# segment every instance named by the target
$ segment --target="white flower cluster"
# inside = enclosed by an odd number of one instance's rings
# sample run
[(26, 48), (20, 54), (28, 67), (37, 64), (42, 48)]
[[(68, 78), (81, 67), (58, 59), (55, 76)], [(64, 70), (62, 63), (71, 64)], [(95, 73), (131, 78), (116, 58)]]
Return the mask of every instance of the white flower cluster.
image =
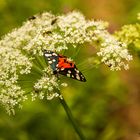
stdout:
[[(34, 88), (35, 89), (33, 93), (32, 91), (32, 100), (35, 100), (36, 97), (40, 97), (38, 98), (43, 99), (45, 95), (46, 97), (47, 95), (47, 99), (50, 100), (54, 98), (55, 97), (59, 97), (59, 95), (61, 99), (61, 94), (60, 96), (58, 92), (57, 94), (57, 90), (59, 90), (59, 82), (60, 82), (55, 75), (52, 75), (52, 72), (50, 68), (49, 67), (45, 69), (44, 72), (45, 72), (43, 76), (35, 83)], [(64, 87), (65, 85), (65, 83), (60, 84)], [(54, 88), (55, 86), (55, 90)]]
[[(0, 101), (3, 106), (5, 106), (6, 109), (9, 114), (12, 112), (14, 115), (14, 110), (13, 108), (20, 103), (20, 102), (25, 100), (26, 98), (25, 94), (24, 96), (24, 92), (21, 88), (17, 83), (19, 73), (20, 74), (26, 74), (30, 73), (30, 71), (32, 64), (26, 56), (21, 53), (21, 51), (15, 48), (13, 48), (14, 44), (12, 41), (8, 39), (8, 36), (6, 36), (5, 39), (0, 41), (0, 90)], [(14, 42), (14, 39), (13, 40)]]
[[(32, 35), (32, 39), (28, 39), (31, 41), (22, 49), (33, 51), (34, 55), (35, 54), (38, 52), (40, 54), (42, 53), (42, 49), (46, 49), (54, 50), (58, 52), (64, 49), (68, 49), (69, 46), (74, 47), (75, 47), (80, 44), (83, 44), (87, 42), (90, 43), (91, 43), (98, 39), (97, 38), (94, 32), (96, 30), (102, 30), (106, 28), (107, 24), (106, 22), (89, 20), (86, 20), (84, 16), (79, 12), (72, 12), (65, 15), (55, 17), (54, 15), (49, 15), (48, 17), (48, 13), (43, 13), (42, 15), (38, 15), (37, 14), (36, 19), (29, 21), (23, 26), (25, 26), (26, 29), (28, 25), (25, 25), (27, 24), (31, 24), (30, 25), (28, 28), (34, 26), (34, 29), (33, 27), (32, 32), (34, 32)], [(49, 18), (49, 19), (46, 18), (50, 17)]]
[[(30, 18), (24, 23), (22, 27), (15, 29), (10, 33), (4, 36), (0, 42), (0, 97), (0, 101), (6, 108), (9, 113), (14, 111), (14, 107), (27, 98), (25, 95), (28, 91), (32, 91), (32, 98), (38, 97), (42, 99), (46, 94), (48, 99), (53, 99), (51, 98), (56, 97), (59, 95), (55, 92), (55, 88), (59, 90), (59, 85), (56, 77), (52, 75), (47, 65), (43, 63), (43, 50), (50, 50), (54, 51), (59, 52), (70, 47), (76, 47), (85, 43), (89, 43), (92, 44), (96, 42), (100, 42), (101, 49), (98, 55), (102, 56), (102, 60), (105, 64), (110, 65), (112, 70), (120, 69), (121, 66), (124, 66), (127, 70), (128, 66), (125, 62), (131, 60), (132, 58), (128, 53), (125, 47), (120, 43), (106, 31), (107, 24), (106, 22), (90, 20), (86, 20), (84, 16), (79, 12), (72, 12), (65, 15), (56, 16), (48, 12), (36, 15)], [(27, 79), (30, 80), (29, 85), (28, 84)], [(30, 76), (32, 77), (30, 79), (26, 78)], [(30, 90), (25, 89), (28, 87)], [(45, 72), (44, 69), (48, 69)], [(65, 86), (66, 84), (61, 83)]]
[(117, 41), (115, 37), (111, 36), (108, 32), (104, 31), (105, 32), (99, 33), (99, 36), (102, 38), (101, 43), (101, 47), (100, 52), (97, 53), (97, 55), (102, 57), (101, 61), (103, 62), (110, 67), (111, 70), (121, 70), (122, 66), (125, 70), (129, 69), (128, 61), (132, 60), (132, 56), (129, 54), (125, 43), (120, 43), (122, 42)]

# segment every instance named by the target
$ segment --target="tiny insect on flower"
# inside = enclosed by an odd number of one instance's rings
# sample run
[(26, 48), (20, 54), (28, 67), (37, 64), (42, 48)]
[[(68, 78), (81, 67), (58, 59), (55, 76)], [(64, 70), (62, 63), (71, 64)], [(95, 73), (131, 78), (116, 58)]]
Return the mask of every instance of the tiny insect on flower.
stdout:
[(53, 74), (61, 74), (71, 78), (75, 79), (79, 81), (85, 82), (86, 80), (84, 76), (77, 68), (74, 62), (73, 61), (69, 61), (67, 57), (56, 53), (52, 51), (48, 50), (44, 50), (44, 55), (51, 67), (53, 71)]
[(32, 16), (27, 19), (32, 20), (36, 19), (36, 16)]
[(57, 19), (58, 18), (56, 18), (52, 20), (51, 25), (54, 25), (56, 23)]

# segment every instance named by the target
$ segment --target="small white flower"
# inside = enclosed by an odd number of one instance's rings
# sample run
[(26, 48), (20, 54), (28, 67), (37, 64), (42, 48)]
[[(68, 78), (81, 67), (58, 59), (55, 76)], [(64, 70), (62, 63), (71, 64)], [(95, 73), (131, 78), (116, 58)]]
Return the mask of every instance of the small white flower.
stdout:
[(69, 85), (66, 83), (62, 83), (61, 86), (66, 87)]

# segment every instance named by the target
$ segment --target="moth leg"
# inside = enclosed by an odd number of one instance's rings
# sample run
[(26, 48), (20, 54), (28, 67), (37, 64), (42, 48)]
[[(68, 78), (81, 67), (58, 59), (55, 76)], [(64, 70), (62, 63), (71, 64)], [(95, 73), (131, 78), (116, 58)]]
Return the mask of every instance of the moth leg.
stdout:
[(59, 75), (56, 69), (54, 72), (53, 70), (53, 74), (59, 79)]

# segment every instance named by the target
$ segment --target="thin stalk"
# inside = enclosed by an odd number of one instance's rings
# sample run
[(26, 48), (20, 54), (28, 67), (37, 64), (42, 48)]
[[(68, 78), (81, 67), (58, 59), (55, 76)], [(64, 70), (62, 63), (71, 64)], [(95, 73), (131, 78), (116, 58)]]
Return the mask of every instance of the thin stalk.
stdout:
[[(82, 132), (78, 126), (72, 114), (70, 109), (64, 99), (65, 98), (61, 98), (61, 96), (59, 99), (61, 104), (62, 104), (63, 107), (71, 123), (73, 127), (80, 139), (81, 140), (85, 140), (85, 138)], [(60, 91), (59, 94), (60, 95), (61, 95)]]

